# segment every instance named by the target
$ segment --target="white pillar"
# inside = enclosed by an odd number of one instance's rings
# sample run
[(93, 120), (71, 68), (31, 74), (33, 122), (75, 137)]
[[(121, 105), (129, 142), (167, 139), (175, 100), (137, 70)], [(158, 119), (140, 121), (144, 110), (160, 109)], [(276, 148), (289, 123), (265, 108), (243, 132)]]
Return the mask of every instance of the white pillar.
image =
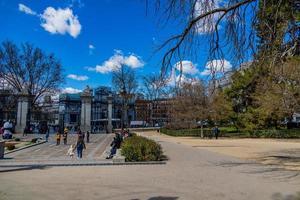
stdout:
[(28, 109), (28, 95), (21, 94), (18, 99), (17, 114), (17, 119), (15, 129), (17, 134), (18, 133), (23, 133), (24, 129), (26, 125)]
[(112, 98), (111, 93), (108, 97), (108, 122), (107, 129), (108, 133), (112, 133)]
[(81, 109), (81, 120), (80, 129), (85, 132), (89, 131), (90, 133), (91, 131), (91, 110), (92, 96), (90, 92), (86, 90), (81, 94), (81, 104), (82, 102)]

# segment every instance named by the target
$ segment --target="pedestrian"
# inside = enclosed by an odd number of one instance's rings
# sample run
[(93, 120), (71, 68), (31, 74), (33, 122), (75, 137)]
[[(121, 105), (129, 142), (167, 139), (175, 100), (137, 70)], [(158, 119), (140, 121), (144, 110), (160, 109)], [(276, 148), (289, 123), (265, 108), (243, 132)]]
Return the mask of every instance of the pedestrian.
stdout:
[(84, 141), (82, 137), (79, 137), (76, 144), (77, 154), (77, 158), (81, 159), (82, 157), (82, 155), (83, 149), (87, 149), (86, 148)]
[(83, 136), (81, 131), (79, 127), (77, 132), (78, 138), (82, 138)]
[(23, 136), (27, 136), (28, 133), (30, 133), (30, 124), (27, 124), (24, 129), (23, 134)]
[(90, 133), (91, 132), (87, 131), (86, 142), (89, 143)]
[(213, 132), (215, 136), (215, 137), (217, 140), (220, 132), (220, 131), (218, 127), (219, 126), (215, 126), (213, 130)]
[(110, 143), (111, 148), (110, 153), (106, 158), (106, 159), (110, 159), (113, 158), (113, 157), (116, 153), (117, 149), (119, 149), (121, 145), (122, 141), (122, 138), (121, 133), (116, 133), (114, 138), (111, 144)]
[(66, 127), (64, 130), (63, 137), (64, 145), (67, 145), (68, 129)]
[(86, 133), (82, 132), (82, 137), (83, 141), (85, 138), (85, 134)]
[(12, 128), (13, 126), (10, 120), (6, 122), (5, 122), (3, 126), (4, 130), (3, 135), (2, 134), (3, 139), (12, 139)]
[(49, 138), (50, 132), (49, 128), (48, 128), (45, 135), (45, 136), (46, 141), (47, 143)]
[(59, 131), (58, 131), (56, 135), (56, 141), (57, 141), (56, 145), (60, 145), (61, 135)]

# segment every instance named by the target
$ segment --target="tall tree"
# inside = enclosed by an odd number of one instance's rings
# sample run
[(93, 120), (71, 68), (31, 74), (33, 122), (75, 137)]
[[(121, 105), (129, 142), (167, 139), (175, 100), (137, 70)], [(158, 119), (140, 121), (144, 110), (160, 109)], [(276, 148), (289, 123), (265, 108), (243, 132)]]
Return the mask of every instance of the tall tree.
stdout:
[(31, 104), (35, 105), (40, 98), (45, 94), (50, 93), (57, 91), (60, 85), (64, 80), (62, 72), (62, 67), (58, 59), (57, 60), (53, 54), (47, 54), (40, 49), (28, 43), (22, 44), (20, 48), (16, 45), (10, 41), (6, 41), (1, 44), (0, 49), (0, 78), (5, 80), (13, 89), (17, 93), (21, 92), (25, 92), (33, 97)]
[(182, 83), (180, 90), (181, 90), (178, 94), (173, 100), (172, 117), (172, 122), (171, 124), (172, 128), (193, 128), (197, 126), (197, 122), (201, 121), (202, 122), (208, 118), (208, 102), (206, 94), (206, 88), (202, 82), (198, 81), (199, 82), (187, 83)]
[[(171, 0), (166, 1), (156, 0), (155, 5), (159, 14), (161, 14), (161, 20), (165, 19), (166, 23), (170, 21), (180, 24), (183, 28), (180, 32), (171, 36), (160, 46), (158, 50), (164, 49), (165, 53), (162, 62), (162, 73), (165, 74), (172, 68), (172, 64), (187, 57), (196, 57), (199, 55), (203, 57), (202, 50), (207, 49), (208, 60), (213, 60), (224, 59), (225, 55), (237, 64), (239, 64), (250, 57), (258, 54), (257, 50), (267, 47), (266, 43), (271, 44), (272, 49), (280, 50), (280, 54), (274, 53), (270, 54), (264, 53), (259, 53), (261, 59), (265, 57), (280, 58), (300, 52), (299, 37), (300, 4), (298, 0), (231, 0), (225, 1), (213, 0), (209, 1), (203, 0), (189, 0), (185, 1)], [(217, 66), (211, 66), (213, 78), (215, 78)], [(270, 62), (271, 66), (277, 63)]]
[(161, 98), (166, 95), (167, 84), (167, 80), (163, 79), (161, 76), (151, 74), (153, 75), (148, 75), (143, 77), (143, 85), (145, 89), (145, 92), (147, 99), (151, 100), (155, 100)]
[(122, 127), (128, 125), (128, 110), (127, 106), (129, 101), (132, 100), (137, 90), (138, 86), (137, 79), (135, 73), (132, 69), (127, 66), (123, 65), (121, 65), (121, 66), (112, 72), (112, 84), (116, 91), (119, 91), (122, 98), (123, 103), (122, 108), (123, 106), (122, 112), (123, 110), (122, 117)]
[(153, 126), (155, 122), (153, 121), (152, 116), (153, 112), (156, 113), (158, 112), (158, 106), (159, 100), (166, 97), (167, 91), (167, 80), (158, 75), (149, 75), (143, 77), (143, 84), (145, 92), (147, 99), (151, 101), (150, 115), (152, 124)]

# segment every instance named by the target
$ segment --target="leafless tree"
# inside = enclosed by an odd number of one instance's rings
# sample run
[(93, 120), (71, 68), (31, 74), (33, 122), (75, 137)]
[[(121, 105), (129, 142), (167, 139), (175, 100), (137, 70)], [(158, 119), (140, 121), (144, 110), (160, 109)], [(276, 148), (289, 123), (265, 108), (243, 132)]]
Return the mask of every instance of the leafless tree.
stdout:
[(127, 113), (127, 106), (129, 101), (133, 99), (135, 94), (138, 87), (137, 79), (134, 71), (130, 68), (124, 65), (121, 65), (121, 66), (112, 72), (112, 83), (115, 90), (119, 92), (123, 100), (122, 107), (123, 107), (122, 112), (123, 110), (122, 117), (122, 129), (123, 127), (123, 120), (126, 126), (128, 124)]
[[(229, 59), (233, 61), (236, 66), (240, 65), (247, 58), (255, 57), (257, 53), (257, 29), (261, 23), (266, 35), (263, 36), (272, 39), (268, 42), (273, 45), (278, 36), (281, 36), (280, 55), (272, 55), (272, 58), (277, 57), (281, 58), (296, 53), (300, 46), (300, 29), (295, 16), (299, 16), (300, 8), (300, 4), (298, 0), (293, 1), (285, 0), (278, 1), (262, 0), (230, 0), (226, 1), (214, 0), (156, 0), (154, 4), (157, 12), (160, 17), (159, 24), (165, 24), (171, 21), (180, 25), (183, 26), (183, 30), (178, 33), (171, 36), (160, 45), (158, 51), (165, 50), (162, 62), (162, 74), (166, 75), (172, 66), (172, 63), (179, 61), (187, 57), (196, 57), (200, 54), (204, 55), (208, 54), (208, 60), (223, 60), (225, 56)], [(289, 19), (285, 18), (288, 23), (282, 24), (282, 7), (289, 5), (291, 15)], [(213, 78), (215, 77), (217, 68), (211, 64), (211, 73)], [(266, 23), (258, 20), (258, 17), (265, 19), (269, 17), (273, 19)], [(270, 6), (272, 6), (272, 11), (270, 14)], [(278, 31), (284, 30), (283, 34)]]
[(30, 44), (26, 43), (21, 45), (21, 48), (17, 47), (13, 42), (7, 41), (2, 43), (0, 47), (0, 78), (6, 81), (6, 82), (16, 93), (25, 92), (33, 97), (31, 104), (35, 105), (41, 97), (45, 94), (50, 94), (56, 91), (64, 79), (62, 73), (62, 68), (60, 62), (55, 58), (53, 54), (47, 54), (43, 52), (40, 48), (37, 48)]
[[(152, 112), (155, 108), (157, 110), (155, 111), (157, 114), (158, 105), (158, 101), (161, 99), (166, 98), (167, 94), (167, 80), (162, 78), (160, 75), (153, 75), (155, 74), (151, 75), (145, 76), (143, 78), (143, 84), (145, 91), (145, 92), (147, 99), (151, 101), (150, 117), (151, 115), (152, 117)], [(154, 124), (153, 120), (151, 118), (152, 123)]]
[(149, 75), (143, 77), (143, 84), (145, 89), (145, 93), (148, 99), (151, 100), (155, 100), (164, 97), (166, 94), (167, 85), (167, 81), (166, 79), (162, 79), (161, 76), (157, 75)]

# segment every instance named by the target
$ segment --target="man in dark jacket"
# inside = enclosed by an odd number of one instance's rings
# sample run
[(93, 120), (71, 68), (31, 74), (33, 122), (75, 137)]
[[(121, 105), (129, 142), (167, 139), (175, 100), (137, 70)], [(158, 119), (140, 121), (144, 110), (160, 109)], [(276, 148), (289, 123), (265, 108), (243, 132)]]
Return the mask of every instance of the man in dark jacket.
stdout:
[(215, 137), (217, 140), (220, 132), (220, 131), (218, 127), (219, 126), (215, 126), (213, 130), (213, 132), (215, 136)]

